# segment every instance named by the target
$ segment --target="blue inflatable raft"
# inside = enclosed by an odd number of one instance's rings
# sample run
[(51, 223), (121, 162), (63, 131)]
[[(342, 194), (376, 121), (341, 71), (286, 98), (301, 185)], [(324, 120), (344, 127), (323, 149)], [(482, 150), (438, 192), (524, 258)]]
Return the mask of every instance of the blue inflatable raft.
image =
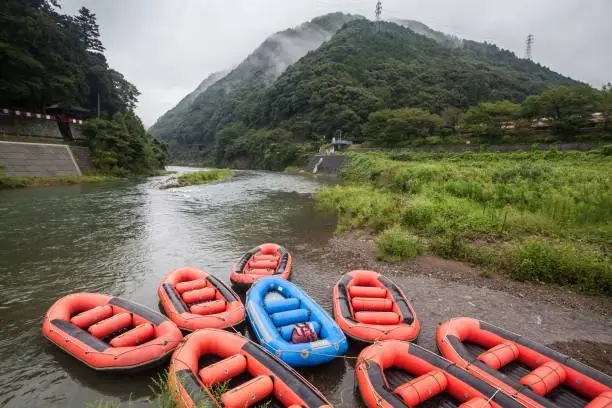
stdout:
[[(348, 344), (345, 336), (337, 324), (316, 302), (297, 286), (285, 280), (275, 277), (268, 277), (261, 280), (252, 286), (247, 295), (246, 312), (257, 341), (269, 351), (274, 354), (287, 364), (294, 367), (319, 365), (330, 361), (346, 352)], [(292, 343), (292, 336), (295, 326), (300, 323), (306, 323), (318, 334), (318, 339), (312, 342)]]

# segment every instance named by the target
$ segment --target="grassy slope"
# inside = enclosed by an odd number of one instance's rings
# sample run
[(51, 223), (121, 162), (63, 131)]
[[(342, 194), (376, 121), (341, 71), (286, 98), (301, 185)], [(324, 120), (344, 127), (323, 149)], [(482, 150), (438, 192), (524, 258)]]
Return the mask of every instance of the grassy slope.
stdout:
[(612, 241), (612, 158), (598, 153), (552, 152), (543, 153), (409, 154), (394, 156), (404, 160), (392, 160), (391, 155), (380, 153), (351, 155), (342, 173), (345, 185), (322, 188), (316, 196), (321, 209), (336, 211), (339, 215), (339, 229), (366, 228), (378, 233), (377, 242), (380, 258), (391, 260), (411, 258), (425, 249), (443, 257), (470, 261), (484, 265), (490, 269), (507, 271), (513, 278), (573, 285), (584, 291), (612, 295)]

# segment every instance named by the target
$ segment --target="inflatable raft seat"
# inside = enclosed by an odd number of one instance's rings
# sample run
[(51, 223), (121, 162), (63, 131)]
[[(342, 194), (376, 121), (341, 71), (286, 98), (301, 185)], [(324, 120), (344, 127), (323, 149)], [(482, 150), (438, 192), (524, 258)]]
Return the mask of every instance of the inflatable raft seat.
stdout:
[(480, 354), (477, 358), (491, 368), (496, 371), (519, 358), (519, 351), (518, 347), (515, 343), (508, 341), (504, 341), (504, 342)]
[(274, 387), (271, 377), (266, 375), (259, 375), (237, 387), (234, 388), (228, 391), (221, 396), (221, 400), (225, 408), (247, 408), (254, 405), (268, 397), (272, 394)]
[(597, 397), (588, 404), (585, 408), (604, 408), (608, 407), (608, 408), (612, 406), (612, 392), (604, 392)]
[(551, 361), (543, 364), (525, 376), (520, 379), (520, 384), (527, 386), (540, 396), (544, 396), (565, 381), (567, 375), (565, 370), (560, 363)]
[(417, 406), (425, 401), (438, 395), (445, 391), (447, 386), (447, 379), (445, 374), (440, 370), (434, 370), (413, 379), (395, 388), (394, 392), (410, 407)]
[(489, 402), (489, 401), (483, 398), (477, 397), (469, 400), (459, 406), (458, 408), (492, 408), (492, 406)]

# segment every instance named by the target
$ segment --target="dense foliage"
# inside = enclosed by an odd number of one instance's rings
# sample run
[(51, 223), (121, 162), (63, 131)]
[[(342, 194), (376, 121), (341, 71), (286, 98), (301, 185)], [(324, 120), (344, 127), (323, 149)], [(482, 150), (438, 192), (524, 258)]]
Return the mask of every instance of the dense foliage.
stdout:
[(95, 112), (99, 103), (101, 120), (88, 121), (84, 130), (90, 142), (94, 165), (97, 170), (115, 175), (138, 174), (149, 174), (165, 165), (166, 149), (146, 133), (142, 124), (133, 112), (140, 92), (119, 73), (108, 66), (95, 15), (85, 7), (81, 8), (76, 16), (61, 14), (56, 0), (3, 0), (0, 5), (0, 106), (40, 111), (56, 103), (66, 108), (79, 107)]
[(83, 6), (76, 17), (59, 13), (56, 1), (46, 0), (3, 0), (0, 5), (0, 106), (37, 110), (42, 110), (53, 103), (95, 109), (99, 94), (101, 110), (110, 116), (118, 112), (133, 108), (139, 94), (138, 90), (119, 73), (109, 67), (104, 52), (95, 15)]
[(421, 247), (444, 257), (470, 261), (507, 272), (516, 279), (541, 281), (572, 285), (586, 291), (603, 293), (612, 296), (612, 246), (609, 238), (612, 231), (612, 157), (603, 151), (588, 153), (570, 152), (520, 153), (410, 154), (399, 160), (392, 160), (390, 155), (377, 153), (351, 155), (342, 173), (346, 185), (324, 187), (317, 195), (320, 206), (339, 214), (339, 229), (366, 228), (378, 235), (377, 244), (380, 257), (387, 259), (407, 259), (419, 253)]
[(507, 53), (500, 51), (493, 53), (490, 45), (481, 45), (490, 52), (475, 56), (476, 43), (468, 43), (468, 48), (449, 48), (401, 26), (390, 23), (375, 24), (362, 19), (348, 24), (330, 41), (289, 68), (266, 94), (256, 117), (245, 118), (245, 123), (271, 127), (280, 126), (291, 128), (294, 124), (306, 121), (311, 124), (311, 135), (330, 135), (338, 129), (358, 138), (361, 127), (371, 113), (382, 108), (418, 107), (437, 114), (450, 106), (466, 109), (483, 101), (508, 100), (518, 102), (553, 85), (560, 84), (572, 84), (571, 80), (529, 61), (518, 63), (507, 61)]
[(384, 144), (389, 144), (393, 145), (413, 138), (426, 137), (438, 134), (443, 124), (442, 120), (439, 116), (418, 108), (404, 108), (393, 110), (383, 110), (372, 113), (364, 127), (363, 136), (369, 140), (378, 141)]
[(83, 126), (83, 132), (88, 139), (92, 154), (92, 164), (98, 170), (104, 173), (122, 176), (141, 174), (150, 175), (154, 174), (160, 169), (164, 168), (167, 155), (166, 146), (147, 134), (141, 121), (131, 110), (125, 113), (116, 113), (111, 120), (88, 120)]
[[(376, 132), (380, 128), (390, 137), (386, 144), (420, 135), (435, 133), (441, 126), (437, 115), (441, 116), (448, 132), (453, 132), (461, 112), (482, 102), (505, 100), (517, 103), (554, 85), (573, 85), (577, 83), (529, 60), (518, 59), (514, 54), (491, 45), (461, 40), (438, 33), (414, 22), (399, 22), (424, 34), (420, 36), (410, 29), (394, 23), (373, 23), (361, 18), (347, 23), (328, 41), (292, 65), (276, 81), (267, 75), (267, 82), (262, 78), (269, 68), (253, 71), (253, 59), (267, 67), (273, 59), (266, 51), (267, 42), (234, 71), (199, 95), (192, 105), (189, 113), (172, 120), (173, 124), (160, 130), (158, 125), (151, 129), (177, 146), (201, 145), (203, 155), (216, 159), (220, 166), (229, 162), (218, 159), (224, 155), (221, 140), (214, 141), (215, 134), (229, 124), (240, 123), (251, 129), (281, 129), (293, 143), (311, 143), (329, 139), (341, 130), (344, 137), (355, 140), (366, 139), (380, 140), (385, 138)], [(388, 118), (400, 112), (422, 115), (406, 121)], [(251, 162), (257, 161), (247, 150), (245, 160)], [(219, 136), (225, 144), (229, 139), (225, 133)], [(409, 111), (404, 108), (417, 108), (423, 111)], [(371, 118), (377, 123), (367, 123)]]
[(215, 140), (214, 153), (215, 163), (220, 166), (230, 166), (236, 168), (257, 168), (269, 170), (281, 170), (297, 161), (300, 156), (300, 147), (294, 143), (290, 133), (282, 129), (268, 130), (257, 130), (249, 129), (241, 124), (232, 124), (219, 131)]

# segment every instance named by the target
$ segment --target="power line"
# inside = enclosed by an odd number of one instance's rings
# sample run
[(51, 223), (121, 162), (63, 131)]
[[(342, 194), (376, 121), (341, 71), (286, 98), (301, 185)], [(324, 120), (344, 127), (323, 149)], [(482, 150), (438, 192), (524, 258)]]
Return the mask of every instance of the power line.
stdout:
[(532, 55), (533, 47), (535, 39), (534, 35), (530, 32), (528, 36), (527, 35), (526, 43), (525, 58), (530, 60), (532, 59)]

